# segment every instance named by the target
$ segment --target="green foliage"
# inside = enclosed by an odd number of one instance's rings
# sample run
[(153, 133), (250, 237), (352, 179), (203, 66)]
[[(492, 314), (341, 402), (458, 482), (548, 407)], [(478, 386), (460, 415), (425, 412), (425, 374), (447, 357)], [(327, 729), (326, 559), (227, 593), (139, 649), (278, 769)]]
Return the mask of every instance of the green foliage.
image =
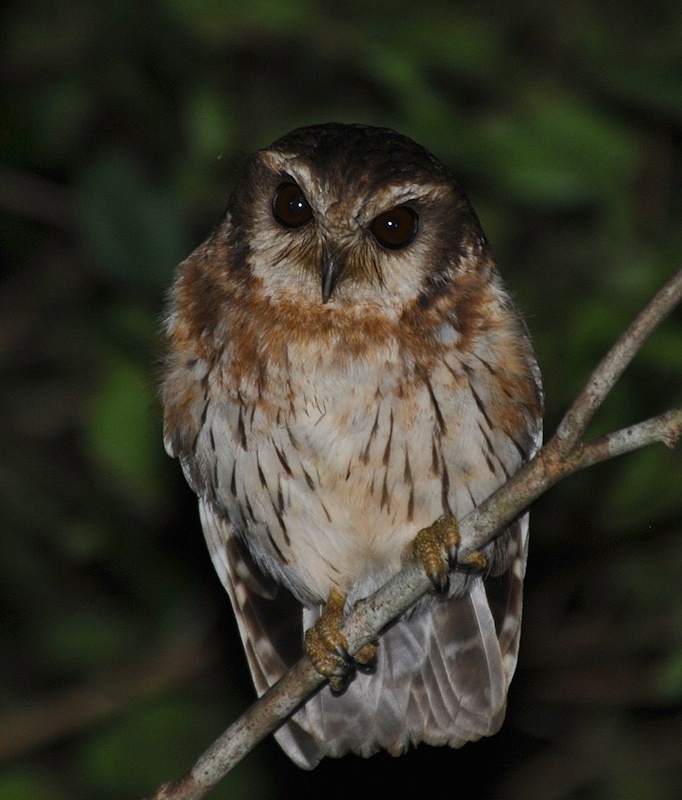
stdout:
[(52, 781), (47, 777), (42, 777), (37, 770), (17, 769), (0, 774), (0, 800), (33, 800), (43, 797), (53, 800), (69, 800), (68, 795), (62, 792), (56, 793)]
[[(6, 712), (25, 716), (74, 688), (100, 684), (113, 668), (139, 665), (142, 653), (177, 629), (203, 631), (211, 655), (187, 674), (174, 662), (162, 665), (141, 696), (122, 692), (118, 705), (77, 725), (33, 743), (5, 756), (0, 772), (0, 799), (138, 798), (181, 773), (236, 713), (234, 696), (252, 697), (227, 602), (205, 554), (193, 498), (163, 450), (160, 408), (156, 399), (163, 299), (174, 268), (220, 219), (240, 157), (298, 125), (334, 119), (390, 125), (424, 143), (444, 161), (473, 199), (508, 283), (529, 320), (545, 377), (549, 431), (611, 343), (680, 261), (682, 250), (682, 81), (679, 64), (682, 6), (673, 0), (648, 3), (583, 0), (559, 4), (384, 0), (256, 0), (240, 2), (35, 0), (1, 4), (0, 151), (0, 240), (6, 275), (0, 283), (0, 498), (3, 534), (0, 538), (0, 695)], [(428, 773), (440, 787), (455, 774), (477, 775), (479, 798), (674, 798), (682, 785), (680, 668), (682, 469), (680, 452), (657, 447), (601, 467), (557, 487), (535, 508), (524, 643), (507, 725), (495, 739), (457, 753), (423, 750), (400, 759), (324, 763), (312, 776), (296, 771), (266, 742), (236, 770), (214, 797), (345, 797), (364, 783)], [(590, 436), (631, 424), (682, 402), (682, 320), (678, 310), (644, 348), (592, 425)]]
[[(76, 757), (77, 772), (84, 777), (84, 793), (89, 797), (97, 797), (103, 800), (120, 800), (124, 798), (140, 798), (152, 787), (158, 786), (178, 771), (179, 764), (188, 769), (187, 756), (200, 742), (208, 743), (219, 734), (224, 723), (217, 709), (208, 702), (199, 702), (180, 697), (147, 704), (133, 710), (122, 719), (85, 741)], [(267, 796), (269, 780), (266, 771), (239, 768), (216, 793), (216, 799), (248, 800)]]
[(143, 505), (158, 499), (160, 488), (160, 459), (162, 455), (162, 436), (158, 418), (153, 415), (158, 412), (154, 402), (154, 389), (151, 375), (143, 370), (141, 365), (116, 354), (100, 362), (101, 377), (99, 385), (92, 395), (89, 411), (84, 420), (83, 444), (92, 461), (92, 467), (104, 475), (112, 489), (130, 501)]
[(80, 204), (80, 227), (87, 249), (102, 268), (109, 272), (113, 280), (145, 285), (161, 291), (167, 283), (172, 267), (186, 255), (188, 247), (180, 212), (168, 191), (157, 190), (146, 181), (128, 155), (109, 153), (95, 162), (83, 174), (79, 192)]

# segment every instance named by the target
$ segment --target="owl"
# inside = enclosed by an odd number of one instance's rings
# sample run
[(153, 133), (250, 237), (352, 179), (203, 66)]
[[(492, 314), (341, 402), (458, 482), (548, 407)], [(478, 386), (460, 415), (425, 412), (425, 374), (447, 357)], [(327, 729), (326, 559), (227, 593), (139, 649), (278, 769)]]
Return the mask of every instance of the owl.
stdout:
[[(384, 128), (330, 123), (297, 129), (247, 159), (222, 219), (207, 239), (178, 269), (164, 322), (168, 348), (163, 387), (166, 450), (177, 459), (198, 499), (202, 526), (214, 565), (229, 594), (257, 692), (262, 693), (303, 655), (305, 632), (319, 627), (329, 603), (339, 613), (370, 594), (402, 567), (419, 532), (441, 518), (455, 523), (513, 475), (539, 448), (543, 399), (539, 372), (527, 331), (499, 277), (486, 238), (465, 194), (434, 155), (407, 137)], [(396, 756), (419, 742), (456, 747), (498, 731), (503, 719), (508, 689), (517, 662), (528, 529), (527, 514), (513, 522), (468, 568), (465, 590), (449, 590), (445, 581), (381, 634), (370, 668), (323, 687), (276, 732), (280, 745), (299, 766), (311, 769), (325, 756), (370, 755), (383, 748)]]

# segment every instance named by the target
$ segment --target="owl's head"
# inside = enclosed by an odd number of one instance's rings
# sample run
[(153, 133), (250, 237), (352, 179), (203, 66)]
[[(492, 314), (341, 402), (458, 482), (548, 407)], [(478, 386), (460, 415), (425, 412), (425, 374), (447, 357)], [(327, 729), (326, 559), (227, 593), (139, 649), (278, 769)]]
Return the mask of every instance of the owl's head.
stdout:
[(331, 123), (297, 129), (255, 154), (248, 161), (229, 203), (227, 221), (233, 243), (241, 247), (247, 264), (267, 295), (305, 303), (328, 304), (364, 303), (402, 305), (434, 291), (451, 280), (454, 274), (479, 260), (487, 245), (475, 214), (462, 191), (434, 155), (407, 137), (385, 128)]

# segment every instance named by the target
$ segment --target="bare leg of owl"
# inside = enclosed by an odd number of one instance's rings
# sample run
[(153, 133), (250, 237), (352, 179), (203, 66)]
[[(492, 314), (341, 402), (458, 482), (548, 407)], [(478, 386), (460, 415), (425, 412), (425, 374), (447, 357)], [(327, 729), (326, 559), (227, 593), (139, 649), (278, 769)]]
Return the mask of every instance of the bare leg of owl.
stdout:
[[(422, 564), (436, 591), (440, 593), (447, 592), (449, 585), (449, 570), (458, 566), (478, 570), (485, 569), (487, 561), (484, 555), (477, 551), (472, 553), (462, 560), (458, 559), (457, 554), (461, 541), (457, 521), (452, 516), (443, 516), (436, 520), (432, 525), (419, 531), (413, 542), (413, 549), (414, 555)], [(446, 554), (446, 560), (443, 559), (443, 548)]]
[(316, 624), (305, 633), (304, 649), (318, 673), (329, 679), (330, 685), (333, 691), (340, 692), (346, 687), (355, 669), (356, 664), (369, 665), (376, 659), (376, 645), (371, 643), (364, 646), (352, 658), (348, 652), (348, 642), (340, 629), (345, 603), (345, 596), (334, 587), (330, 592), (327, 604)]

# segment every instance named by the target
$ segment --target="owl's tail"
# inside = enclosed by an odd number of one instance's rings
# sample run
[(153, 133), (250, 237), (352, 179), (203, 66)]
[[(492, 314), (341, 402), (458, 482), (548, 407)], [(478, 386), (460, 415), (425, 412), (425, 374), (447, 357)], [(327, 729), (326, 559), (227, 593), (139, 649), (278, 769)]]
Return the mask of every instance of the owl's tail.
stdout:
[(376, 669), (369, 674), (358, 673), (342, 695), (334, 695), (327, 686), (309, 701), (275, 734), (279, 743), (296, 764), (311, 770), (324, 756), (339, 757), (350, 751), (365, 757), (384, 749), (396, 756), (420, 742), (455, 747), (497, 732), (504, 718), (507, 691), (516, 663), (520, 618), (510, 628), (510, 617), (502, 613), (496, 626), (483, 578), (476, 576), (471, 579), (468, 592), (459, 599), (425, 598), (411, 615), (398, 621), (380, 639)]

